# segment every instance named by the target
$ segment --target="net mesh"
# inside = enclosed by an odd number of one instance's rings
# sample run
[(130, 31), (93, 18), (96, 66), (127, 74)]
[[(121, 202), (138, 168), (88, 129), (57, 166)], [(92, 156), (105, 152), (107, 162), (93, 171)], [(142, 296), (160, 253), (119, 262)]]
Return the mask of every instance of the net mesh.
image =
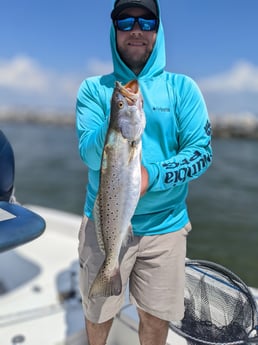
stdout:
[(194, 261), (188, 260), (186, 264), (185, 310), (185, 315), (182, 321), (178, 323), (171, 323), (171, 328), (188, 340), (188, 344), (196, 345), (200, 344), (258, 344), (257, 336), (257, 308), (255, 300), (247, 286), (234, 273), (219, 265), (206, 261)]

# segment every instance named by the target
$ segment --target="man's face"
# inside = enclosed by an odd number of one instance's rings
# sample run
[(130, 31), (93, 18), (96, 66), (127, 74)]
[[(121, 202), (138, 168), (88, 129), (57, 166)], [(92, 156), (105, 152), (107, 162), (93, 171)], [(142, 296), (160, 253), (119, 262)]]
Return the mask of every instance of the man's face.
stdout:
[[(140, 28), (138, 23), (136, 23), (131, 31), (124, 31), (116, 30), (117, 47), (119, 54), (122, 59), (131, 70), (133, 70), (136, 75), (140, 73), (143, 68), (153, 49), (156, 39), (157, 35), (155, 31), (142, 31)], [(119, 16), (127, 17), (145, 17), (150, 14), (147, 10), (140, 8), (130, 8), (121, 12)]]

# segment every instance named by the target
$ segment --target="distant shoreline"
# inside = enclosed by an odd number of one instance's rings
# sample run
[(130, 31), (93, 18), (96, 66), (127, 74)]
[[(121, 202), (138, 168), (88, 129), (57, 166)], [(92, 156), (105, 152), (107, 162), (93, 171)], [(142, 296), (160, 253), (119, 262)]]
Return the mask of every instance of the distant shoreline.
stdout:
[(75, 124), (75, 114), (74, 116), (70, 113), (65, 112), (61, 113), (62, 112), (58, 113), (50, 111), (39, 114), (35, 114), (35, 112), (31, 111), (32, 112), (28, 111), (29, 112), (23, 112), (17, 113), (11, 112), (1, 113), (0, 111), (0, 120), (1, 122), (16, 123), (25, 123), (23, 124), (29, 123), (33, 124), (60, 125), (66, 125), (70, 126)]
[[(243, 138), (258, 139), (258, 116), (249, 113), (245, 114), (244, 113), (239, 115), (229, 114), (215, 116), (211, 116), (212, 129), (213, 133), (213, 137), (224, 138)], [(21, 112), (16, 113), (12, 111), (2, 112), (0, 110), (0, 122), (10, 123), (25, 124), (54, 125), (63, 126), (75, 126), (75, 116), (68, 112), (58, 113), (51, 111), (45, 112), (41, 114), (36, 114), (33, 111)]]

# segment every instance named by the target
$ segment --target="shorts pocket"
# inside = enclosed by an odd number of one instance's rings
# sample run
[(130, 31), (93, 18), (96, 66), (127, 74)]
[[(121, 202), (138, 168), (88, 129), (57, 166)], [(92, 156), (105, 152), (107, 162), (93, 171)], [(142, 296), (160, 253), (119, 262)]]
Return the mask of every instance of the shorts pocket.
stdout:
[(81, 258), (82, 252), (85, 245), (86, 233), (86, 228), (88, 220), (88, 217), (84, 216), (83, 216), (81, 224), (79, 231), (78, 236), (79, 243), (78, 248), (79, 257)]
[(85, 262), (82, 262), (82, 264), (80, 260), (79, 277), (79, 287), (82, 298), (85, 304), (86, 300), (87, 301), (89, 290), (89, 276), (88, 267)]

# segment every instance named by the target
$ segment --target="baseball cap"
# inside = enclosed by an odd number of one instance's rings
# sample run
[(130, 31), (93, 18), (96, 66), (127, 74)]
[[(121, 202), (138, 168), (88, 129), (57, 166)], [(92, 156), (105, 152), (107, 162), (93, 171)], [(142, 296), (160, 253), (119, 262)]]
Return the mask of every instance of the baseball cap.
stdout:
[(127, 8), (134, 7), (139, 7), (147, 9), (149, 11), (154, 14), (154, 15), (157, 19), (159, 16), (158, 12), (158, 8), (156, 0), (116, 0), (113, 11), (111, 13), (111, 17), (113, 20), (116, 19), (120, 12)]

